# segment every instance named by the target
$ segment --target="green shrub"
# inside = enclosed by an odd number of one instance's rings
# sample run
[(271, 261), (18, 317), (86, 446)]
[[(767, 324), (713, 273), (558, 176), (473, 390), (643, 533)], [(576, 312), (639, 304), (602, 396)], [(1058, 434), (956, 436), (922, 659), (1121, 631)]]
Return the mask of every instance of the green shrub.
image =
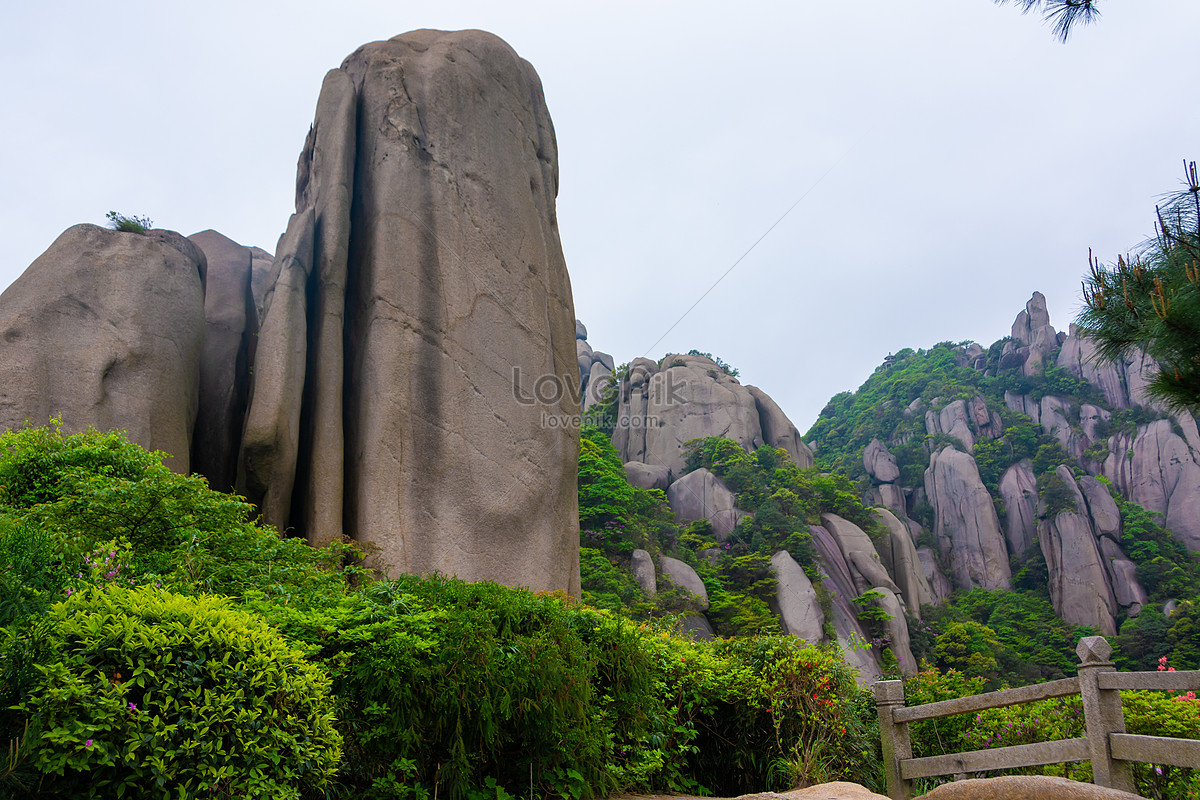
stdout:
[(108, 211), (105, 216), (109, 221), (109, 226), (115, 230), (127, 232), (145, 232), (151, 229), (153, 223), (149, 217), (127, 216), (114, 211)]
[(41, 667), (43, 684), (23, 706), (37, 735), (31, 759), (44, 774), (46, 796), (105, 797), (151, 793), (180, 796), (297, 798), (302, 789), (320, 790), (330, 782), (341, 754), (341, 739), (335, 729), (328, 679), (262, 621), (218, 598), (186, 598), (160, 589), (111, 587), (82, 590), (50, 610), (54, 658)]
[[(343, 542), (316, 550), (301, 540), (281, 538), (275, 530), (251, 521), (256, 509), (240, 497), (211, 490), (203, 477), (176, 475), (161, 463), (165, 454), (143, 450), (119, 432), (86, 431), (67, 435), (57, 423), (52, 427), (32, 427), (0, 434), (0, 513), (6, 512), (9, 523), (0, 523), (0, 554), (5, 548), (71, 573), (88, 572), (85, 560), (100, 543), (125, 543), (133, 552), (123, 571), (124, 579), (158, 581), (181, 593), (205, 592), (235, 596), (249, 590), (265, 591), (287, 602), (327, 603), (344, 593), (347, 581), (363, 572), (344, 563), (356, 563), (362, 552)], [(35, 571), (21, 568), (24, 590), (52, 592), (44, 580), (36, 587), (30, 580)], [(11, 523), (22, 530), (4, 534)]]

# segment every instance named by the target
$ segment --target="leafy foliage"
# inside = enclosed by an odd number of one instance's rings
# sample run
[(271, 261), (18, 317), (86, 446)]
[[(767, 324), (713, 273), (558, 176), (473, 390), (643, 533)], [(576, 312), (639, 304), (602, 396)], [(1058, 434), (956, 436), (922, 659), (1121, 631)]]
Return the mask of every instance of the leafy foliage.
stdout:
[(38, 734), (32, 760), (45, 777), (44, 790), (56, 796), (119, 796), (155, 786), (165, 795), (298, 797), (302, 787), (318, 791), (330, 783), (340, 756), (341, 740), (334, 727), (328, 679), (262, 621), (216, 598), (187, 598), (150, 587), (131, 589), (114, 586), (84, 590), (50, 609), (50, 645), (56, 657), (41, 666), (43, 684), (23, 706)]
[(153, 223), (149, 217), (127, 216), (114, 211), (109, 211), (105, 215), (109, 222), (110, 227), (115, 230), (127, 232), (145, 232), (152, 228)]
[(1148, 395), (1178, 408), (1200, 406), (1200, 223), (1200, 183), (1195, 162), (1185, 163), (1185, 187), (1157, 210), (1157, 234), (1128, 259), (1120, 255), (1115, 264), (1106, 265), (1090, 258), (1091, 271), (1084, 282), (1084, 305), (1078, 319), (1105, 359), (1115, 360), (1141, 349), (1162, 367), (1147, 385)]

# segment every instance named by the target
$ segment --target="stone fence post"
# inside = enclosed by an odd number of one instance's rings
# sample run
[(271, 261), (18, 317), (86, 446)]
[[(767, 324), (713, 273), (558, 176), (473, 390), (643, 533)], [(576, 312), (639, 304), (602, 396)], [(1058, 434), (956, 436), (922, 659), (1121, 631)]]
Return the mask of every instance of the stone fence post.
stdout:
[(873, 685), (880, 727), (882, 750), (888, 794), (891, 800), (911, 800), (913, 789), (912, 781), (903, 779), (900, 772), (900, 761), (912, 757), (909, 729), (907, 722), (894, 722), (893, 711), (897, 708), (905, 706), (903, 682), (899, 680), (878, 681)]
[(1081, 638), (1076, 651), (1080, 661), (1078, 673), (1088, 746), (1092, 765), (1094, 784), (1133, 793), (1134, 785), (1129, 763), (1111, 757), (1110, 733), (1125, 733), (1125, 726), (1119, 690), (1101, 690), (1098, 684), (1098, 673), (1115, 671), (1115, 666), (1108, 659), (1113, 649), (1103, 636)]

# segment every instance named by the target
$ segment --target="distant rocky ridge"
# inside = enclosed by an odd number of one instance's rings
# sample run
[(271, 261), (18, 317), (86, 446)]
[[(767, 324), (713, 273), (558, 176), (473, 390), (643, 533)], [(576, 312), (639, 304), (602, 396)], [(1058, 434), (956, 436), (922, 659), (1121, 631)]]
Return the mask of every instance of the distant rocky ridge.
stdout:
[[(982, 396), (926, 404), (918, 398), (904, 412), (906, 419), (923, 414), (925, 435), (954, 441), (933, 451), (922, 485), (904, 485), (888, 447), (906, 445), (908, 435), (893, 434), (888, 442), (875, 439), (863, 449), (862, 467), (873, 483), (866, 501), (891, 508), (902, 518), (923, 502), (932, 507), (938, 553), (921, 553), (922, 561), (946, 572), (952, 588), (1006, 589), (1010, 584), (1008, 560), (1036, 543), (1046, 561), (1053, 605), (1061, 619), (1112, 635), (1121, 616), (1135, 616), (1147, 600), (1132, 561), (1122, 552), (1120, 514), (1108, 490), (1092, 476), (1106, 477), (1127, 499), (1163, 516), (1164, 523), (1189, 549), (1200, 552), (1200, 442), (1194, 417), (1186, 413), (1170, 413), (1147, 400), (1144, 391), (1151, 365), (1140, 354), (1115, 364), (1098, 361), (1094, 346), (1072, 325), (1069, 333), (1057, 332), (1051, 326), (1043, 296), (1036, 292), (1014, 323), (1011, 337), (986, 350), (975, 344), (959, 347), (959, 364), (993, 376), (1005, 370), (1033, 378), (1056, 366), (1095, 387), (1104, 400), (1092, 403), (1042, 390), (1040, 396), (1009, 391), (1003, 396), (1006, 409), (1023, 414), (1061, 444), (1084, 478), (1064, 464), (1052, 474), (1067, 501), (1062, 507), (1050, 508), (1039, 497), (1039, 487), (1028, 459), (1012, 464), (1001, 475), (996, 498), (984, 486), (972, 454), (978, 443), (1003, 434), (999, 412)], [(1113, 410), (1139, 407), (1161, 418), (1136, 425), (1136, 432), (1108, 432)]]
[[(722, 480), (704, 467), (685, 473), (685, 444), (694, 439), (723, 436), (750, 451), (767, 444), (782, 450), (800, 467), (813, 467), (813, 456), (800, 434), (775, 401), (757, 387), (744, 386), (715, 360), (703, 355), (666, 355), (660, 362), (636, 357), (620, 376), (597, 360), (601, 357), (586, 342), (586, 327), (578, 322), (580, 379), (584, 395), (596, 391), (596, 399), (584, 404), (591, 409), (603, 396), (596, 381), (617, 392), (612, 441), (623, 461), (627, 479), (635, 486), (664, 490), (675, 517), (682, 522), (706, 520), (717, 542), (724, 542), (747, 512), (736, 507), (736, 496)], [(828, 621), (816, 588), (788, 551), (777, 551), (770, 561), (778, 583), (774, 612), (780, 617), (780, 630), (818, 644), (827, 640), (826, 630), (831, 630), (864, 684), (880, 678), (882, 671), (870, 639), (856, 616), (853, 598), (875, 590), (890, 617), (887, 635), (903, 672), (913, 674), (918, 667), (909, 647), (905, 611), (919, 614), (920, 605), (933, 597), (908, 529), (888, 511), (880, 511), (881, 520), (892, 529), (882, 558), (867, 534), (854, 523), (829, 513), (811, 531), (832, 618)], [(685, 617), (682, 625), (697, 637), (712, 637), (713, 628), (702, 612), (708, 608), (707, 590), (694, 569), (682, 560), (663, 556), (657, 565), (649, 551), (635, 550), (630, 566), (642, 590), (652, 598), (660, 585), (656, 575), (693, 595), (702, 611)], [(701, 552), (702, 557), (721, 559), (721, 550)]]
[[(536, 72), (499, 38), (480, 31), (421, 31), (365, 45), (326, 75), (298, 168), (295, 212), (272, 257), (208, 230), (187, 239), (167, 231), (119, 232), (82, 224), (69, 230), (0, 297), (0, 428), (61, 417), (67, 430), (89, 427), (126, 429), (134, 442), (172, 454), (169, 465), (178, 472), (200, 471), (219, 489), (237, 488), (258, 505), (267, 521), (320, 545), (344, 536), (373, 544), (382, 570), (444, 573), (578, 595), (577, 417), (572, 295), (556, 226), (557, 154), (553, 129)], [(558, 387), (552, 397), (533, 388), (547, 381)]]
[[(1053, 472), (1064, 504), (1048, 509), (1028, 458), (1003, 471), (995, 498), (984, 484), (973, 453), (977, 445), (1005, 434), (1001, 411), (982, 395), (927, 403), (918, 397), (900, 416), (917, 422), (932, 451), (921, 483), (905, 483), (890, 447), (904, 445), (912, 434), (872, 439), (861, 451), (862, 470), (871, 485), (864, 502), (875, 507), (887, 536), (876, 544), (857, 526), (829, 513), (811, 531), (824, 584), (832, 599), (833, 629), (864, 683), (881, 673), (849, 600), (868, 591), (879, 592), (892, 620), (887, 634), (903, 673), (916, 668), (909, 646), (905, 615), (920, 618), (922, 605), (942, 603), (955, 589), (1010, 589), (1010, 559), (1036, 546), (1046, 561), (1052, 605), (1062, 619), (1113, 636), (1120, 618), (1137, 615), (1147, 599), (1134, 564), (1122, 550), (1121, 515), (1108, 490), (1094, 476), (1105, 476), (1130, 500), (1163, 515), (1167, 527), (1192, 550), (1200, 551), (1200, 440), (1193, 417), (1153, 406), (1143, 393), (1150, 364), (1138, 356), (1113, 365), (1096, 361), (1094, 347), (1074, 328), (1061, 334), (1051, 326), (1043, 295), (1036, 292), (1014, 322), (1012, 336), (987, 350), (976, 344), (957, 347), (957, 364), (990, 375), (1002, 371), (1036, 379), (1055, 366), (1097, 388), (1104, 401), (1081, 402), (1073, 396), (1008, 392), (1004, 397), (1005, 413), (1019, 412), (1060, 443), (1085, 476), (1063, 465)], [(634, 358), (620, 383), (613, 438), (631, 484), (664, 489), (680, 521), (707, 519), (718, 542), (725, 540), (743, 514), (725, 483), (704, 468), (684, 475), (684, 444), (691, 439), (721, 435), (749, 451), (768, 443), (781, 448), (800, 466), (812, 466), (813, 455), (777, 405), (759, 389), (743, 386), (707, 357), (668, 355), (660, 362)], [(776, 606), (782, 630), (815, 641), (824, 641), (828, 627), (814, 586), (785, 551), (771, 559), (778, 580)], [(1107, 432), (1111, 410), (1140, 407), (1162, 418), (1137, 425), (1135, 433)], [(594, 354), (586, 364), (581, 346), (581, 385), (611, 375), (611, 369), (593, 374)], [(681, 561), (662, 571), (677, 585), (694, 585)], [(917, 506), (924, 506), (934, 528), (927, 532), (914, 517)], [(650, 553), (639, 552), (641, 574), (654, 576)], [(688, 623), (698, 635), (706, 635), (707, 623), (697, 618)]]

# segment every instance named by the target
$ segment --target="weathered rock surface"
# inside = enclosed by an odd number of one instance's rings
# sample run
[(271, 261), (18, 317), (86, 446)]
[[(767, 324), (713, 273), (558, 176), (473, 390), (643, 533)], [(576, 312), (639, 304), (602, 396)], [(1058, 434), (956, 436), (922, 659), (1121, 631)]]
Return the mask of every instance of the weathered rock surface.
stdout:
[(668, 488), (670, 475), (668, 467), (662, 466), (656, 466), (639, 462), (628, 462), (623, 465), (625, 474), (628, 481), (633, 486), (645, 489), (659, 489), (664, 491)]
[(1032, 464), (1027, 458), (1007, 468), (1002, 475), (998, 487), (1000, 495), (1006, 509), (1005, 522), (1005, 534), (1010, 554), (1022, 555), (1036, 541), (1038, 492), (1035, 478), (1032, 472)]
[(126, 430), (132, 442), (172, 455), (165, 463), (175, 472), (186, 474), (191, 471), (190, 448), (197, 413), (201, 355), (205, 330), (204, 286), (206, 263), (203, 251), (175, 232), (155, 230), (144, 233), (121, 232), (86, 224), (70, 227), (0, 295), (0, 429), (16, 428), (26, 421), (44, 426), (52, 416), (61, 418), (65, 430), (76, 431), (88, 428)]
[[(1038, 524), (1038, 537), (1048, 570), (1050, 596), (1057, 615), (1071, 624), (1092, 626), (1108, 637), (1117, 634), (1114, 617), (1118, 610), (1094, 531), (1091, 526), (1086, 504), (1069, 468), (1064, 465), (1057, 468), (1055, 474), (1073, 497), (1072, 507), (1055, 513)], [(1044, 502), (1039, 508), (1039, 517), (1047, 517)]]
[(700, 468), (673, 482), (667, 492), (670, 505), (677, 518), (682, 521), (687, 522), (705, 519), (711, 523), (714, 536), (722, 542), (732, 532), (738, 521), (745, 513), (736, 509), (736, 497), (723, 481), (705, 468)]
[(850, 569), (834, 536), (825, 528), (811, 525), (809, 529), (817, 554), (823, 584), (830, 594), (833, 623), (836, 637), (844, 652), (846, 663), (857, 671), (859, 686), (865, 686), (878, 680), (881, 674), (880, 667), (871, 650), (866, 646), (869, 642), (856, 616), (851, 600), (860, 593), (856, 588)]
[(673, 480), (683, 474), (684, 444), (692, 439), (719, 436), (736, 442), (750, 452), (765, 444), (784, 449), (800, 467), (813, 466), (813, 457), (798, 431), (774, 401), (758, 388), (741, 385), (737, 379), (728, 375), (710, 358), (692, 355), (667, 355), (660, 366), (649, 359), (639, 358), (631, 362), (629, 378), (622, 384), (613, 442), (624, 461), (636, 461), (669, 468)]
[(953, 586), (938, 565), (935, 552), (927, 547), (919, 547), (917, 553), (923, 573), (930, 588), (935, 604), (939, 604), (953, 593)]
[(920, 618), (922, 605), (936, 603), (933, 593), (925, 576), (913, 538), (907, 526), (889, 510), (878, 508), (874, 510), (888, 531), (888, 538), (884, 545), (881, 557), (892, 575), (907, 606), (915, 617)]
[(446, 32), (422, 30), (363, 46), (326, 77), (297, 175), (297, 213), (277, 251), (275, 289), (266, 297), (241, 469), (246, 488), (264, 499), (264, 515), (320, 544), (344, 533), (379, 546), (379, 560), (392, 571), (445, 574), (579, 593), (576, 490), (578, 375), (571, 293), (556, 226), (557, 158), (553, 129), (534, 69), (496, 36), (478, 31)]
[(772, 398), (756, 386), (747, 386), (746, 389), (755, 401), (760, 423), (762, 441), (767, 445), (785, 450), (797, 466), (804, 468), (813, 466), (814, 460), (812, 452), (803, 441), (800, 433)]
[(928, 800), (1146, 800), (1140, 796), (1117, 790), (1057, 777), (1030, 775), (1022, 775), (980, 779), (967, 779), (943, 784), (921, 796)]
[(981, 480), (974, 459), (966, 453), (950, 448), (945, 448), (932, 454), (930, 464), (925, 474), (925, 490), (934, 511), (935, 526), (934, 531), (938, 541), (940, 554), (948, 564), (957, 587), (964, 588), (980, 587), (991, 590), (1009, 589), (1011, 577), (1005, 541), (992, 500)]
[(244, 419), (249, 393), (251, 345), (257, 334), (258, 320), (252, 288), (253, 252), (212, 229), (187, 237), (205, 254), (207, 265), (205, 292), (205, 330), (199, 373), (199, 407), (192, 440), (191, 469), (206, 476), (213, 490), (228, 492), (234, 489)]
[(1076, 482), (1086, 502), (1093, 528), (1097, 536), (1106, 536), (1116, 542), (1121, 541), (1121, 521), (1119, 508), (1107, 487), (1091, 476), (1084, 476)]
[(889, 617), (885, 626), (890, 642), (889, 646), (899, 665), (901, 673), (907, 677), (917, 674), (918, 665), (912, 653), (904, 606), (897, 594), (889, 588), (880, 586), (873, 587), (873, 591), (878, 592), (881, 598), (879, 602), (882, 609)]
[(1140, 610), (1148, 601), (1147, 594), (1137, 578), (1137, 567), (1113, 540), (1103, 537), (1099, 541), (1099, 549), (1108, 574), (1112, 591), (1118, 606), (1127, 611), (1128, 616), (1136, 616), (1137, 611), (1129, 611), (1135, 607)]
[(654, 564), (651, 556), (648, 551), (641, 549), (635, 549), (631, 555), (631, 563), (630, 567), (634, 578), (644, 593), (649, 597), (655, 597), (657, 590), (657, 581)]
[(586, 411), (604, 400), (606, 394), (612, 382), (612, 370), (610, 366), (606, 366), (600, 359), (593, 361), (582, 389), (583, 402), (582, 410)]
[(948, 404), (937, 412), (931, 410), (926, 412), (926, 430), (929, 435), (944, 434), (960, 441), (968, 453), (973, 452), (974, 444), (974, 437), (969, 425), (966, 402), (962, 400), (957, 400)]
[[(736, 379), (724, 373), (716, 363), (706, 357), (670, 355), (665, 358), (663, 368), (647, 374), (644, 382), (639, 386), (631, 372), (630, 384), (622, 399), (622, 406), (629, 405), (628, 442), (613, 438), (625, 461), (640, 461), (669, 468), (673, 478), (682, 475), (684, 467), (684, 444), (692, 439), (720, 435), (736, 442), (750, 451), (764, 443), (755, 398)], [(627, 416), (622, 408), (621, 418)]]
[(864, 450), (863, 457), (864, 467), (871, 478), (878, 483), (891, 483), (897, 480), (900, 474), (896, 461), (883, 442), (877, 439), (873, 439)]
[(888, 574), (869, 536), (855, 524), (836, 515), (826, 513), (821, 515), (822, 526), (834, 537), (849, 567), (857, 594), (861, 594), (875, 587), (885, 587), (899, 594), (899, 588)]
[(778, 551), (771, 559), (771, 565), (777, 581), (776, 605), (784, 633), (796, 636), (814, 645), (823, 642), (824, 616), (814, 587), (800, 566), (787, 551)]
[(671, 557), (664, 556), (660, 559), (663, 574), (672, 584), (688, 592), (699, 601), (701, 610), (707, 610), (709, 606), (709, 601), (706, 588), (694, 569), (684, 562)]
[(738, 800), (771, 800), (777, 797), (786, 800), (887, 800), (886, 796), (877, 794), (856, 783), (840, 781), (835, 781), (816, 785), (779, 794), (769, 793), (746, 796)]
[(1165, 514), (1164, 526), (1169, 529), (1192, 551), (1200, 553), (1200, 467), (1194, 460), (1185, 440), (1174, 433), (1169, 420), (1159, 420), (1139, 427), (1135, 437), (1119, 434), (1110, 438), (1109, 453), (1103, 464), (1103, 474), (1118, 487), (1125, 497), (1151, 511)]

